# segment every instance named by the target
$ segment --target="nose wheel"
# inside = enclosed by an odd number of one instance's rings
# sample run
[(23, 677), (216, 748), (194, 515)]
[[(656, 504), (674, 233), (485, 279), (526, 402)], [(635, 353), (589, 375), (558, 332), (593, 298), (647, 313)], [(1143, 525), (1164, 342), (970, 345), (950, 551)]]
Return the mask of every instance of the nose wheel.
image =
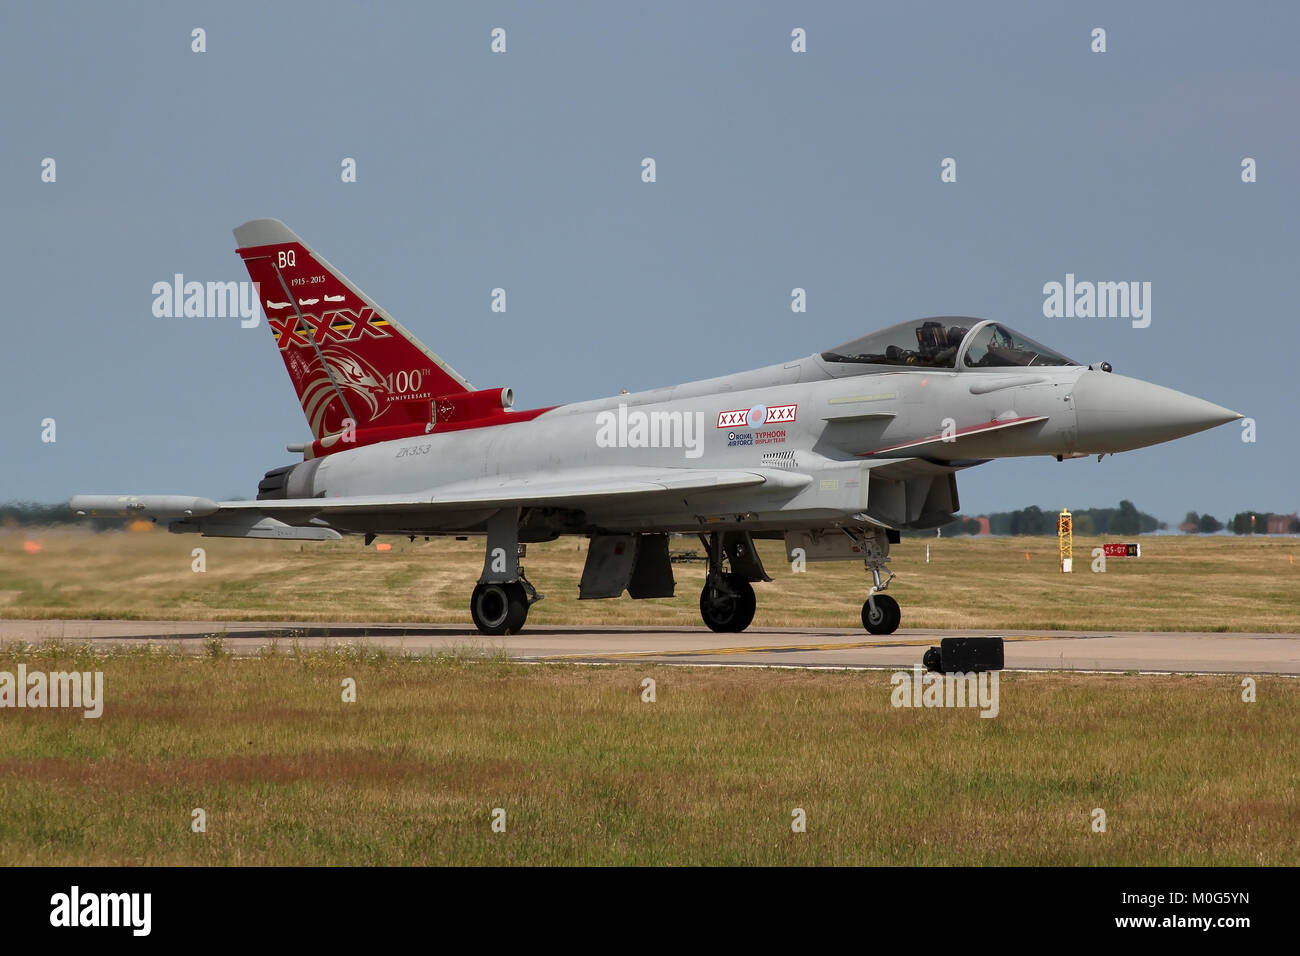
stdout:
[(883, 635), (894, 633), (901, 621), (901, 609), (897, 601), (887, 594), (872, 594), (862, 606), (861, 618), (864, 628), (872, 634)]
[(840, 528), (853, 541), (863, 558), (864, 568), (871, 576), (873, 582), (861, 612), (861, 620), (864, 627), (870, 634), (885, 635), (895, 633), (901, 622), (901, 608), (895, 599), (883, 593), (896, 575), (886, 567), (889, 551), (889, 537), (881, 529)]

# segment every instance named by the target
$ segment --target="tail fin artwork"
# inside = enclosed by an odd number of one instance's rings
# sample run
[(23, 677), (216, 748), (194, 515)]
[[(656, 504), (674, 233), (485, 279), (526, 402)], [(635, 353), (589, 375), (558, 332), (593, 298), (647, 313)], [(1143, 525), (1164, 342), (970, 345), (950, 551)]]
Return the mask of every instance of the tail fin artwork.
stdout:
[(463, 405), (471, 390), (469, 383), (420, 342), (279, 220), (258, 218), (234, 229), (239, 253), (260, 292), (261, 303), (312, 432), (314, 454), (327, 453), (341, 439), (349, 443), (361, 435), (360, 443), (432, 430), (438, 418), (438, 406)]

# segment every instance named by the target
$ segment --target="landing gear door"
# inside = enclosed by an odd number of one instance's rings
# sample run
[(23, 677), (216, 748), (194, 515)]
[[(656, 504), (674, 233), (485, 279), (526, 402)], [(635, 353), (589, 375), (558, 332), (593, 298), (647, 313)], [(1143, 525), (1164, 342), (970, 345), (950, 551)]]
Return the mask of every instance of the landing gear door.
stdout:
[(667, 534), (646, 534), (639, 537), (636, 559), (632, 575), (627, 587), (629, 596), (634, 599), (657, 598), (672, 598), (675, 593), (675, 583), (668, 546)]
[(591, 538), (580, 586), (579, 600), (619, 597), (623, 593), (631, 579), (636, 559), (637, 541), (635, 535), (598, 535)]
[(769, 582), (773, 580), (766, 573), (759, 555), (749, 532), (725, 532), (722, 545), (732, 572), (740, 575), (749, 582), (759, 581)]
[(597, 535), (592, 538), (580, 585), (579, 600), (619, 597), (625, 589), (633, 599), (674, 597), (675, 587), (666, 534), (645, 534), (641, 535)]

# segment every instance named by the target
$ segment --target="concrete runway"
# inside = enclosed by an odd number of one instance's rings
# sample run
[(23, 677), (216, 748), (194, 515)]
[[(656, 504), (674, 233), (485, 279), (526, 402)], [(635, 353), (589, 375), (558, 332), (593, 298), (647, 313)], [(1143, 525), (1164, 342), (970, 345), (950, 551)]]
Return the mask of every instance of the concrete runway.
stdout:
[(903, 629), (883, 639), (853, 628), (750, 629), (738, 635), (718, 635), (702, 627), (649, 628), (529, 626), (521, 634), (503, 638), (486, 638), (467, 625), (328, 624), (317, 622), (45, 621), (0, 620), (0, 645), (15, 641), (88, 641), (111, 645), (154, 643), (202, 654), (204, 637), (219, 633), (232, 653), (251, 654), (276, 642), (283, 651), (296, 639), (305, 649), (358, 642), (413, 654), (448, 652), (491, 654), (504, 652), (519, 660), (606, 663), (650, 662), (676, 664), (825, 668), (898, 668), (920, 663), (923, 651), (948, 636), (1001, 636), (1006, 639), (1005, 658), (1007, 669), (1175, 673), (1228, 673), (1300, 675), (1300, 634), (1157, 632), (999, 631)]

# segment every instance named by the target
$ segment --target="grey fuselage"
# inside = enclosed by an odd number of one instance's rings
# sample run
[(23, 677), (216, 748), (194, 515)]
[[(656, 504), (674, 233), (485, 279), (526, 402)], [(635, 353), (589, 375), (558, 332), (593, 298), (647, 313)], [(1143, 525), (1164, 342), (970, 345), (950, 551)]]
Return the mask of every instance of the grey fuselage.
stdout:
[[(898, 324), (808, 358), (723, 377), (529, 412), (496, 414), (492, 423), (432, 417), (423, 435), (346, 447), (267, 472), (256, 500), (219, 503), (185, 496), (78, 495), (71, 504), (83, 514), (122, 514), (168, 520), (173, 531), (237, 537), (332, 538), (338, 533), (489, 534), (492, 521), (522, 541), (546, 540), (562, 534), (604, 535), (674, 532), (734, 532), (769, 537), (839, 528), (857, 542), (948, 524), (959, 510), (956, 472), (995, 458), (1048, 455), (1060, 460), (1125, 451), (1171, 440), (1241, 418), (1236, 412), (1170, 389), (1112, 373), (1108, 363), (1085, 367), (993, 321), (949, 317)], [(358, 439), (340, 432), (339, 446)]]
[[(527, 421), (404, 439), (342, 451), (296, 466), (303, 471), (290, 479), (293, 498), (430, 492), (484, 479), (543, 479), (549, 475), (612, 477), (629, 466), (752, 472), (768, 480), (754, 487), (658, 495), (653, 502), (586, 504), (579, 512), (565, 507), (528, 509), (521, 528), (521, 540), (541, 540), (565, 533), (747, 529), (756, 533), (818, 528), (841, 523), (902, 529), (930, 527), (949, 522), (958, 507), (954, 471), (994, 458), (1033, 455), (1074, 456), (1122, 449), (1098, 434), (1081, 444), (1073, 394), (1082, 378), (1111, 376), (1080, 366), (956, 370), (896, 368), (830, 363), (817, 356), (724, 377), (557, 407)], [(410, 515), (329, 521), (338, 531), (442, 534), (480, 531), (494, 508), (476, 511), (436, 512), (416, 521)], [(733, 424), (722, 413), (789, 408), (776, 414), (790, 420)], [(1043, 421), (967, 436), (962, 431), (993, 422), (1037, 418)], [(898, 447), (946, 433), (949, 438), (903, 449)]]

